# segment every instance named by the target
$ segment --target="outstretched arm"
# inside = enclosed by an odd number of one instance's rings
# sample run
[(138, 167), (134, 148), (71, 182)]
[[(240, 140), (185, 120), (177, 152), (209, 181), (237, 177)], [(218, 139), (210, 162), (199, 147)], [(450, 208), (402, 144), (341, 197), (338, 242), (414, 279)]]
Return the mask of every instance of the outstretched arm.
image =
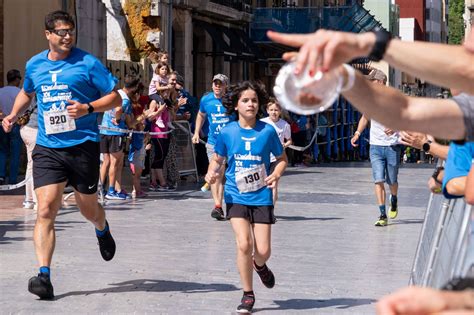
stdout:
[[(438, 85), (455, 88), (470, 94), (474, 94), (474, 52), (470, 48), (474, 49), (474, 36), (471, 36), (466, 42), (464, 46), (458, 45), (450, 45), (422, 42), (407, 42), (396, 39), (392, 39), (388, 45), (383, 59), (394, 67)], [(370, 32), (359, 34), (321, 30), (310, 34), (283, 34), (270, 31), (266, 34), (274, 41), (293, 47), (300, 47), (296, 60), (296, 72), (300, 72), (307, 66), (310, 72), (314, 73), (318, 70), (327, 71), (334, 68), (355, 58), (369, 55), (375, 43), (376, 38), (374, 33)], [(296, 53), (288, 53), (284, 55), (284, 59), (288, 60), (295, 57)]]
[[(356, 76), (354, 85), (350, 90), (343, 92), (344, 97), (362, 112), (369, 117), (394, 130), (411, 130), (431, 134), (438, 138), (458, 140), (465, 138), (466, 130), (463, 118), (463, 114), (457, 103), (449, 99), (429, 99), (416, 97), (409, 97), (397, 90), (380, 84), (372, 84), (356, 71)], [(348, 75), (344, 68), (345, 77)]]

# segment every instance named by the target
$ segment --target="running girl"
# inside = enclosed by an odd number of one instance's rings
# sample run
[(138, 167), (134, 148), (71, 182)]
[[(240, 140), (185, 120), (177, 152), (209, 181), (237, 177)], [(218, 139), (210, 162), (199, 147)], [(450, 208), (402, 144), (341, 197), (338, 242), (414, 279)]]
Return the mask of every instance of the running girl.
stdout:
[[(228, 165), (226, 172), (226, 181), (224, 191), (224, 196), (227, 207), (227, 217), (230, 221), (236, 238), (237, 248), (237, 264), (244, 292), (241, 303), (237, 308), (238, 313), (251, 313), (255, 302), (255, 296), (253, 290), (253, 278), (252, 266), (256, 271), (266, 288), (272, 288), (275, 283), (275, 276), (266, 264), (271, 254), (271, 225), (275, 223), (274, 209), (272, 199), (272, 189), (277, 183), (287, 165), (287, 159), (275, 130), (269, 125), (256, 119), (261, 114), (260, 105), (266, 104), (267, 95), (263, 87), (255, 83), (245, 81), (233, 87), (223, 102), (230, 116), (237, 111), (238, 121), (233, 122), (224, 127), (217, 139), (214, 156), (212, 158), (206, 178), (207, 183), (213, 184), (224, 169), (223, 165), (227, 157)], [(270, 174), (270, 157), (272, 153), (276, 158), (275, 170)]]

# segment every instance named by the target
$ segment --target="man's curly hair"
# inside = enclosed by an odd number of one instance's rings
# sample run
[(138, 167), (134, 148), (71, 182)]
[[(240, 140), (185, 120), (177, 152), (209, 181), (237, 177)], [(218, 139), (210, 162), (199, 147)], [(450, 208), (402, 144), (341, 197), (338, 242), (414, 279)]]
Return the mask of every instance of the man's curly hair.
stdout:
[(231, 85), (227, 93), (223, 98), (222, 102), (225, 108), (228, 115), (231, 115), (235, 113), (238, 115), (237, 111), (235, 109), (241, 96), (242, 92), (248, 90), (252, 90), (256, 92), (258, 100), (259, 106), (257, 115), (257, 119), (263, 117), (265, 110), (265, 108), (269, 98), (265, 88), (265, 85), (260, 82), (244, 81), (234, 85)]

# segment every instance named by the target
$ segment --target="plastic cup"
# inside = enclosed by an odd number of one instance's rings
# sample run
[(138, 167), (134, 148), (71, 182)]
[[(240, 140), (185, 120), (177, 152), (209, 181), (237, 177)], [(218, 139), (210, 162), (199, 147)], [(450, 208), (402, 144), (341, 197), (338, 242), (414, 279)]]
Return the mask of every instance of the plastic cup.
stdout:
[(274, 89), (274, 93), (282, 107), (292, 112), (302, 115), (309, 115), (322, 112), (331, 106), (337, 99), (341, 91), (343, 80), (340, 70), (334, 70), (326, 73), (318, 72), (312, 77), (306, 68), (301, 75), (294, 75), (295, 63), (291, 61), (282, 67), (279, 72), (276, 79)]

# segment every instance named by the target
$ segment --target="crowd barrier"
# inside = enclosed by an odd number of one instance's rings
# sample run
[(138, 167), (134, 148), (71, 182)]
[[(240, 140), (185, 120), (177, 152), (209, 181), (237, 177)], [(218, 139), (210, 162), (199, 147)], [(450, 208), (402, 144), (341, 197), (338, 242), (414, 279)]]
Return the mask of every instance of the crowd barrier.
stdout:
[(447, 199), (438, 194), (431, 194), (417, 248), (410, 278), (410, 285), (425, 286), (439, 288), (447, 287), (450, 282), (455, 281), (460, 278), (474, 278), (474, 207), (466, 204), (463, 198), (451, 199)]

